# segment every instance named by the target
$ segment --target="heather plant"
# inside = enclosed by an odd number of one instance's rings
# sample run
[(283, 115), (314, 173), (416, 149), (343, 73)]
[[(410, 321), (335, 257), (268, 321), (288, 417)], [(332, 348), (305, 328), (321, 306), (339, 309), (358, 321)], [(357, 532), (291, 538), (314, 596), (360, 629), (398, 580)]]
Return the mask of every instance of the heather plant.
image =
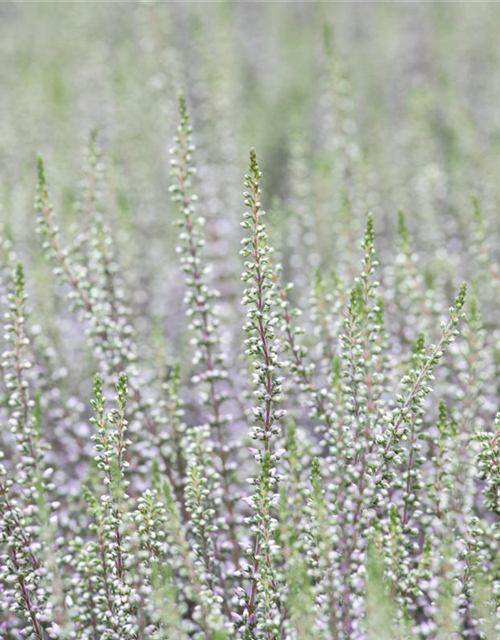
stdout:
[[(0, 640), (413, 640), (494, 639), (500, 636), (500, 360), (498, 316), (497, 123), (493, 79), (498, 79), (491, 8), (402, 7), (368, 3), (359, 15), (350, 7), (293, 3), (144, 3), (117, 8), (112, 3), (60, 9), (61, 39), (48, 42), (56, 9), (36, 4), (38, 29), (18, 6), (0, 9), (14, 34), (0, 43), (8, 92), (1, 100), (9, 107), (1, 134), (0, 300), (3, 310), (0, 419)], [(465, 37), (472, 19), (480, 37)], [(23, 80), (14, 87), (13, 68)], [(83, 146), (83, 163), (74, 159)]]

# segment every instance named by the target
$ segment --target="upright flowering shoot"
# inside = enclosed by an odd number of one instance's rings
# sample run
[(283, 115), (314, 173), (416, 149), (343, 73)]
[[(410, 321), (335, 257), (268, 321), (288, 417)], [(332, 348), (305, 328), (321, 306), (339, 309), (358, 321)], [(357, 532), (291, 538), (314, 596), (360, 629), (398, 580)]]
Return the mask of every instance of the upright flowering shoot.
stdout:
[(14, 285), (9, 296), (9, 310), (6, 317), (9, 322), (6, 327), (6, 339), (12, 349), (3, 353), (3, 364), (6, 385), (10, 392), (10, 399), (9, 404), (12, 410), (9, 422), (11, 430), (15, 437), (22, 462), (18, 467), (18, 482), (27, 502), (38, 503), (37, 492), (40, 488), (43, 461), (41, 456), (40, 435), (37, 429), (34, 407), (34, 401), (30, 398), (29, 385), (26, 379), (26, 372), (32, 366), (27, 357), (27, 348), (30, 342), (26, 334), (25, 304), (26, 300), (24, 271), (20, 262), (16, 268), (14, 279)]
[(279, 458), (274, 442), (281, 432), (278, 420), (285, 414), (278, 408), (281, 398), (281, 379), (278, 375), (279, 362), (275, 328), (278, 318), (275, 313), (274, 287), (271, 261), (271, 250), (267, 243), (267, 234), (262, 220), (264, 213), (261, 207), (259, 182), (261, 175), (253, 148), (250, 153), (250, 164), (245, 184), (247, 190), (244, 195), (247, 208), (242, 225), (249, 234), (242, 242), (244, 248), (241, 253), (245, 259), (243, 281), (249, 285), (244, 291), (243, 304), (248, 307), (247, 322), (244, 327), (247, 335), (245, 352), (253, 362), (256, 403), (253, 412), (255, 423), (249, 435), (261, 445), (253, 453), (259, 469), (258, 475), (252, 481), (254, 492), (249, 502), (254, 512), (250, 520), (255, 539), (251, 562), (245, 571), (251, 584), (250, 594), (246, 598), (246, 608), (244, 618), (248, 638), (276, 638), (279, 600), (276, 574), (273, 560), (276, 553), (275, 537), (276, 521), (272, 513), (278, 498), (276, 487), (278, 476), (276, 464)]
[(110, 412), (106, 412), (102, 378), (97, 374), (94, 379), (94, 397), (91, 404), (96, 415), (90, 420), (96, 428), (96, 433), (92, 438), (95, 443), (95, 460), (97, 468), (101, 471), (104, 491), (98, 500), (88, 489), (86, 497), (96, 521), (91, 527), (98, 533), (100, 553), (101, 576), (106, 597), (100, 613), (108, 631), (102, 637), (111, 640), (133, 637), (133, 611), (136, 598), (127, 576), (130, 566), (129, 554), (131, 546), (130, 536), (125, 527), (128, 497), (127, 490), (128, 482), (125, 477), (125, 471), (128, 465), (125, 459), (126, 453), (131, 443), (127, 436), (128, 422), (125, 415), (128, 393), (127, 378), (125, 374), (120, 374), (116, 386), (115, 406)]
[(415, 427), (416, 423), (420, 424), (424, 409), (423, 404), (426, 397), (431, 391), (430, 383), (433, 379), (433, 373), (443, 356), (446, 347), (452, 343), (459, 334), (458, 326), (464, 315), (463, 310), (465, 302), (467, 288), (464, 282), (460, 288), (453, 305), (449, 310), (449, 320), (441, 323), (441, 336), (437, 345), (431, 345), (429, 355), (422, 354), (414, 368), (400, 381), (406, 393), (398, 395), (398, 407), (392, 411), (391, 415), (386, 417), (388, 425), (383, 435), (379, 440), (383, 447), (382, 452), (382, 461), (375, 473), (376, 481), (394, 479), (394, 473), (388, 469), (391, 463), (401, 463), (405, 457), (401, 442), (406, 439)]
[[(187, 289), (185, 300), (187, 315), (191, 320), (189, 327), (194, 335), (195, 352), (193, 362), (195, 369), (193, 382), (204, 386), (203, 398), (209, 414), (208, 418), (211, 434), (216, 444), (215, 449), (219, 463), (214, 483), (219, 483), (223, 489), (214, 493), (215, 502), (223, 503), (227, 513), (227, 519), (219, 518), (221, 525), (229, 530), (232, 552), (232, 560), (237, 568), (239, 564), (239, 547), (236, 535), (236, 523), (234, 499), (231, 495), (230, 487), (234, 474), (234, 466), (229, 459), (233, 448), (228, 441), (226, 427), (230, 417), (223, 413), (223, 404), (226, 398), (225, 383), (227, 378), (218, 333), (219, 322), (212, 301), (220, 294), (206, 284), (206, 267), (203, 262), (202, 249), (204, 242), (202, 228), (204, 220), (195, 216), (196, 195), (192, 191), (192, 177), (195, 173), (192, 155), (194, 148), (191, 137), (191, 129), (185, 97), (181, 95), (179, 99), (179, 110), (180, 120), (171, 159), (172, 173), (175, 182), (170, 188), (172, 200), (178, 204), (181, 215), (178, 225), (181, 229), (179, 251)], [(217, 504), (219, 512), (221, 504)]]
[(39, 640), (43, 640), (45, 633), (43, 619), (47, 599), (42, 578), (42, 565), (37, 552), (39, 547), (41, 512), (45, 510), (45, 496), (44, 461), (41, 453), (42, 445), (34, 410), (34, 403), (30, 396), (26, 372), (31, 366), (26, 353), (29, 341), (26, 336), (25, 319), (25, 306), (26, 298), (23, 265), (18, 264), (15, 272), (13, 286), (8, 296), (9, 308), (6, 314), (5, 339), (9, 347), (2, 355), (2, 367), (4, 371), (4, 382), (9, 394), (9, 426), (15, 440), (17, 463), (15, 469), (15, 482), (8, 477), (6, 469), (0, 463), (0, 544), (5, 545), (8, 552), (0, 564), (0, 581), (5, 583), (4, 596), (13, 612), (21, 614), (26, 623), (22, 632), (31, 633)]
[(86, 315), (92, 314), (93, 309), (88, 290), (89, 286), (85, 281), (87, 274), (85, 270), (73, 264), (72, 257), (68, 255), (68, 251), (62, 247), (59, 234), (59, 228), (55, 222), (53, 208), (46, 180), (43, 158), (38, 155), (37, 164), (37, 194), (35, 200), (35, 208), (38, 215), (38, 228), (43, 240), (43, 247), (48, 257), (54, 265), (54, 274), (63, 282), (67, 282), (70, 288), (69, 296), (73, 306), (78, 309), (83, 309)]

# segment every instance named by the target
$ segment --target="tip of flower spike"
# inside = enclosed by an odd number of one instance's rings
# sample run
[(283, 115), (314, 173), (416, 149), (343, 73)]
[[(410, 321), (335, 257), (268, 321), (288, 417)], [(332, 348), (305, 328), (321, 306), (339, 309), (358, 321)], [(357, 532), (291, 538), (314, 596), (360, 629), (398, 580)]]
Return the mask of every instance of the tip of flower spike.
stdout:
[(476, 223), (481, 223), (483, 219), (483, 214), (482, 209), (477, 196), (472, 196), (471, 200), (472, 200), (473, 209), (474, 213), (474, 218)]
[(372, 212), (369, 212), (367, 218), (366, 228), (365, 233), (365, 246), (368, 245), (373, 245), (374, 238), (373, 223), (373, 216)]
[(406, 223), (406, 215), (403, 209), (399, 207), (398, 212), (398, 231), (399, 237), (401, 241), (404, 245), (409, 245), (409, 232)]
[(442, 397), (439, 401), (438, 407), (439, 419), (444, 421), (446, 419), (447, 415), (447, 409), (446, 402)]
[(97, 140), (99, 132), (98, 128), (93, 126), (90, 130), (89, 134), (88, 143), (88, 150), (91, 155), (96, 155), (97, 151), (98, 151), (97, 146)]
[(122, 372), (119, 376), (118, 379), (116, 386), (117, 394), (118, 392), (119, 396), (126, 397), (128, 394), (128, 378), (126, 374)]
[(171, 372), (170, 372), (173, 379), (177, 380), (180, 376), (181, 372), (181, 363), (180, 359), (175, 359), (171, 367)]
[(16, 266), (15, 279), (15, 287), (17, 295), (24, 293), (25, 282), (24, 271), (22, 263), (18, 262)]
[(468, 316), (469, 322), (476, 323), (480, 321), (480, 313), (478, 299), (474, 292), (473, 294), (469, 296), (469, 302), (468, 306), (469, 310)]
[(93, 380), (93, 386), (94, 394), (97, 398), (98, 397), (102, 396), (103, 382), (101, 375), (98, 373), (96, 373)]
[(314, 278), (315, 288), (319, 288), (322, 284), (323, 280), (321, 267), (317, 266), (314, 271)]
[(457, 311), (460, 311), (463, 307), (465, 303), (466, 296), (467, 290), (467, 285), (464, 281), (460, 287), (459, 291), (455, 300), (454, 306)]
[(313, 478), (319, 478), (320, 474), (320, 464), (319, 459), (318, 457), (314, 457), (312, 461), (312, 466), (311, 473)]
[(181, 91), (178, 96), (179, 113), (181, 118), (181, 123), (186, 123), (188, 120), (188, 114), (187, 103), (185, 94)]
[(250, 150), (250, 157), (249, 168), (251, 177), (255, 180), (258, 180), (260, 176), (259, 166), (258, 165), (256, 152), (253, 146)]
[(438, 418), (437, 425), (439, 433), (442, 437), (446, 437), (448, 434), (449, 421), (448, 418), (448, 410), (444, 399), (440, 399), (438, 407)]
[(415, 355), (419, 355), (424, 353), (425, 349), (425, 337), (424, 335), (421, 331), (417, 336), (417, 337), (413, 342), (411, 346), (412, 353)]
[(38, 183), (40, 187), (45, 187), (46, 182), (45, 177), (44, 163), (42, 155), (39, 153), (37, 156), (37, 169)]
[(287, 449), (289, 453), (296, 453), (296, 426), (294, 420), (288, 420), (287, 439), (286, 438), (287, 445)]
[(156, 491), (160, 492), (160, 488), (161, 478), (159, 464), (157, 459), (152, 460), (152, 484)]
[(310, 481), (312, 486), (314, 498), (320, 501), (322, 493), (321, 481), (320, 462), (318, 457), (312, 458), (311, 468), (311, 472)]

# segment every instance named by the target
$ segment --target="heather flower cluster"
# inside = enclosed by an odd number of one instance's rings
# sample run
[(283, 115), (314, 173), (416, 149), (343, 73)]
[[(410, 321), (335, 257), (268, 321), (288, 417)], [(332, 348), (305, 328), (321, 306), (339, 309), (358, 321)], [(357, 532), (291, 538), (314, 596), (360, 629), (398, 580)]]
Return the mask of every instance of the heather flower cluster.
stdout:
[[(489, 182), (498, 165), (486, 152), (475, 154), (465, 112), (449, 109), (449, 128), (442, 124), (437, 96), (415, 99), (394, 148), (415, 158), (398, 164), (373, 133), (363, 138), (380, 116), (373, 105), (357, 119), (356, 85), (323, 9), (317, 13), (321, 37), (297, 8), (283, 10), (291, 23), (304, 20), (318, 60), (314, 98), (277, 94), (298, 108), (278, 122), (282, 104), (238, 94), (238, 77), (266, 75), (253, 28), (246, 53), (235, 53), (231, 18), (251, 18), (252, 7), (172, 8), (165, 23), (160, 2), (134, 6), (141, 64), (127, 58), (135, 84), (148, 72), (147, 96), (154, 96), (169, 123), (153, 129), (166, 149), (140, 145), (136, 139), (150, 134), (131, 126), (139, 114), (126, 105), (126, 131), (89, 128), (79, 179), (67, 187), (50, 152), (32, 156), (29, 223), (20, 225), (7, 213), (0, 228), (0, 297), (3, 331), (0, 379), (0, 640), (491, 640), (500, 637), (500, 286), (496, 213), (499, 196)], [(105, 106), (119, 118), (121, 90), (136, 97), (119, 62), (113, 63), (116, 104)], [(148, 186), (152, 170), (133, 156), (154, 150), (158, 181)], [(0, 199), (15, 209), (20, 196), (0, 184)], [(204, 32), (215, 23), (220, 37), (208, 52)], [(128, 19), (114, 14), (117, 42)], [(191, 37), (188, 56), (175, 28)], [(468, 143), (455, 139), (455, 130), (464, 130)], [(314, 125), (299, 116), (308, 107)], [(273, 127), (261, 114), (274, 112)]]

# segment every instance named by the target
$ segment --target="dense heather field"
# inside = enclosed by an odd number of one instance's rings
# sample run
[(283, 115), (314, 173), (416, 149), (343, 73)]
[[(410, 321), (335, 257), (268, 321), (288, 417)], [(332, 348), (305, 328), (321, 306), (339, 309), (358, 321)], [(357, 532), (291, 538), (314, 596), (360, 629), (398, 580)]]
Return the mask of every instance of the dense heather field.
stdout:
[(397, 3), (229, 2), (3, 3), (0, 7), (0, 301), (3, 319), (0, 397), (0, 640), (165, 640), (493, 640), (500, 637), (500, 327), (500, 85), (499, 10), (495, 3)]

